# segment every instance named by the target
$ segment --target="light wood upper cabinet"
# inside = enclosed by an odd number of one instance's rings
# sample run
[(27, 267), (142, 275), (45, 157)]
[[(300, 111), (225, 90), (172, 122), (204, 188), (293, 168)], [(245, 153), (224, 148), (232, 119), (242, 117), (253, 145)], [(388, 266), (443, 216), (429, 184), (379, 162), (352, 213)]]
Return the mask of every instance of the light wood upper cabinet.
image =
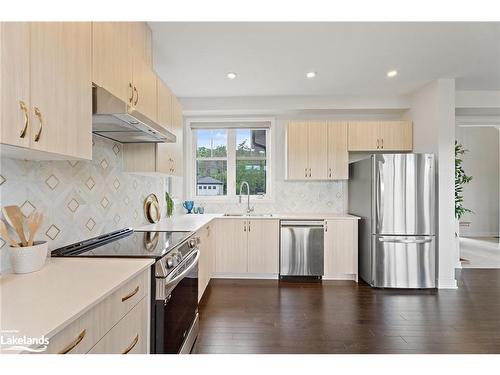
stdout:
[(182, 110), (182, 106), (181, 105), (176, 97), (172, 95), (172, 113), (173, 121), (172, 119), (173, 128), (172, 130), (176, 137), (176, 142), (171, 144), (172, 148), (172, 175), (177, 176), (183, 176), (183, 126), (184, 122)]
[(337, 122), (329, 121), (327, 126), (328, 156), (328, 179), (335, 180), (348, 179), (348, 164), (349, 160), (348, 151), (348, 126), (347, 122)]
[(293, 121), (288, 124), (287, 135), (287, 165), (288, 173), (287, 178), (293, 180), (325, 180), (344, 179), (348, 178), (347, 126), (347, 122), (307, 121)]
[(156, 76), (154, 73), (145, 61), (141, 59), (135, 59), (133, 73), (134, 99), (132, 104), (135, 109), (149, 118), (154, 121), (157, 121), (157, 97)]
[(25, 23), (1, 22), (0, 27), (0, 102), (1, 107), (0, 116), (0, 143), (5, 144), (23, 147), (30, 147), (31, 129), (29, 125), (30, 101), (30, 82), (29, 78), (30, 68), (30, 30), (29, 23)]
[(390, 122), (381, 122), (379, 130), (380, 146), (381, 150), (400, 151), (411, 151), (413, 146), (412, 141), (412, 123), (408, 121), (392, 121)]
[(308, 175), (308, 122), (289, 122), (287, 130), (287, 159), (288, 179), (297, 180), (307, 179)]
[(219, 219), (216, 224), (216, 273), (247, 273), (247, 268), (248, 257), (247, 252), (247, 227), (246, 220), (232, 219)]
[(349, 151), (378, 151), (379, 145), (379, 122), (375, 121), (365, 121), (355, 122), (349, 121), (348, 137), (349, 141), (348, 143)]
[(133, 51), (131, 47), (131, 33), (133, 28), (130, 22), (92, 22), (92, 81), (97, 85), (104, 88), (123, 101), (130, 104), (134, 99), (134, 95), (132, 82), (133, 70)]
[(327, 179), (328, 161), (327, 152), (328, 154), (327, 124), (324, 120), (320, 122), (308, 122), (308, 169), (309, 167), (308, 176), (309, 179), (318, 180), (323, 180)]
[(277, 220), (257, 219), (259, 220), (249, 220), (247, 225), (248, 229), (248, 273), (267, 274), (279, 274), (279, 221)]
[(358, 221), (350, 219), (341, 220), (325, 220), (325, 235), (324, 239), (325, 243), (324, 252), (324, 279), (343, 279), (347, 275), (351, 275), (357, 282), (358, 266)]
[(31, 29), (30, 56), (30, 100), (33, 111), (31, 116), (32, 130), (32, 139), (31, 148), (38, 150), (80, 158), (92, 159), (92, 136), (91, 132), (92, 122), (91, 57), (91, 24), (83, 22), (39, 22), (30, 24)]
[(172, 97), (172, 93), (166, 84), (161, 80), (157, 77), (157, 119), (159, 124), (169, 131), (173, 131), (173, 113), (172, 104), (173, 106)]
[(362, 121), (360, 122), (349, 122), (349, 151), (412, 151), (412, 124), (408, 121)]

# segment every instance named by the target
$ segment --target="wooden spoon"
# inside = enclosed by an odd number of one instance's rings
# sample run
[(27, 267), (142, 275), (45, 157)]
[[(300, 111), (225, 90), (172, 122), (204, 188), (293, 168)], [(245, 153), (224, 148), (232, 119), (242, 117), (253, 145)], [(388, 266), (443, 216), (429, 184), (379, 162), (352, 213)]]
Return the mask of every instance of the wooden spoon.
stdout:
[(5, 240), (13, 247), (19, 247), (18, 243), (15, 242), (10, 236), (8, 232), (7, 226), (3, 220), (0, 220), (0, 233), (1, 237)]
[(33, 243), (35, 235), (41, 225), (43, 218), (43, 214), (41, 213), (35, 212), (28, 218), (27, 222), (29, 233), (28, 246), (33, 246)]
[(14, 206), (7, 206), (2, 208), (2, 211), (6, 219), (10, 225), (14, 228), (18, 235), (20, 239), (23, 246), (27, 246), (27, 241), (24, 232), (24, 228), (23, 224), (24, 220), (22, 212), (18, 206), (12, 205)]

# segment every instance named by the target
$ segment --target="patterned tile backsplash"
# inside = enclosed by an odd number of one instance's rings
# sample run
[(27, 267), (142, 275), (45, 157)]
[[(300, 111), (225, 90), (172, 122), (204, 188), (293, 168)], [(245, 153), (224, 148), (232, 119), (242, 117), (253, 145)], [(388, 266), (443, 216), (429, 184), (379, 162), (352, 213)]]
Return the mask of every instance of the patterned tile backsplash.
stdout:
[[(44, 222), (37, 236), (37, 240), (48, 240), (50, 250), (55, 248), (125, 227), (139, 225), (147, 223), (143, 213), (143, 201), (150, 192), (157, 194), (164, 213), (164, 193), (168, 185), (164, 178), (127, 174), (123, 172), (122, 153), (122, 145), (99, 137), (93, 136), (93, 161), (47, 161), (39, 162), (2, 158), (0, 168), (0, 206), (18, 205), (26, 217), (36, 210), (44, 213)], [(7, 246), (0, 238), (0, 271), (9, 268)]]

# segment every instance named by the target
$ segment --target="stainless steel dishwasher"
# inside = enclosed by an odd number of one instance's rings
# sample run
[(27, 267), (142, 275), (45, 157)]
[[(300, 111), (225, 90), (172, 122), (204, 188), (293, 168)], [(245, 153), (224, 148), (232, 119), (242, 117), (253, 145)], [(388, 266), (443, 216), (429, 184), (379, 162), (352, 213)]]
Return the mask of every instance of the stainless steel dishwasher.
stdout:
[(310, 276), (321, 277), (324, 273), (324, 221), (298, 220), (285, 220), (281, 221), (280, 240), (280, 277), (285, 276)]

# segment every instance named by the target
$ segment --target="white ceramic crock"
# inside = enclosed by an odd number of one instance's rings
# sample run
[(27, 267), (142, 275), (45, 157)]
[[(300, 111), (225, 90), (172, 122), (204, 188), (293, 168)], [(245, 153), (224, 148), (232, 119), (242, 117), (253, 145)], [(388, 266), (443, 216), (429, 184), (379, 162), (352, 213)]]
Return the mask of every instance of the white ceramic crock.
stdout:
[(48, 245), (46, 241), (35, 241), (33, 246), (27, 247), (10, 247), (9, 249), (11, 265), (13, 272), (17, 274), (21, 274), (33, 272), (40, 270), (44, 265), (47, 257)]

